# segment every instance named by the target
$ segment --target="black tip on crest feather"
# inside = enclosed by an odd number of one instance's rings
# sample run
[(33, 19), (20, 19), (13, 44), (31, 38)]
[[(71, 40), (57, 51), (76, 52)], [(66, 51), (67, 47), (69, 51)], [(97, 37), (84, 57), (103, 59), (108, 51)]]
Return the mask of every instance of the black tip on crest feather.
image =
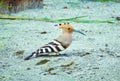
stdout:
[(58, 25), (61, 26), (61, 24)]
[(63, 24), (66, 25), (66, 23)]

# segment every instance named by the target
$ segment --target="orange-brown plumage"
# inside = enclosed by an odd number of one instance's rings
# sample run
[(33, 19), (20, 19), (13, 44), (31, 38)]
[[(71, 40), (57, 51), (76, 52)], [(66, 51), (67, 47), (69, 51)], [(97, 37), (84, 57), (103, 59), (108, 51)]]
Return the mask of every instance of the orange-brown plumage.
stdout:
[(63, 33), (73, 33), (74, 29), (69, 23), (62, 23), (64, 24), (59, 24), (59, 28), (61, 28)]

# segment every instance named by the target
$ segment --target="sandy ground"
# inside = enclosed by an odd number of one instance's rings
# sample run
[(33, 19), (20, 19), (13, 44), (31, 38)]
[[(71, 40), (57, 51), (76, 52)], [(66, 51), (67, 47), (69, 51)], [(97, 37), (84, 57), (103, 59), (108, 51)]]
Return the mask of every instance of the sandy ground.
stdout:
[[(120, 79), (120, 27), (120, 23), (116, 24), (104, 23), (79, 23), (69, 22), (76, 28), (74, 29), (80, 30), (85, 33), (86, 33), (87, 36), (79, 35), (81, 34), (75, 33), (73, 35), (73, 41), (69, 48), (62, 52), (60, 53), (63, 54), (67, 54), (67, 56), (51, 57), (41, 57), (29, 60), (30, 61), (25, 61), (22, 59), (41, 46), (51, 41), (57, 37), (61, 32), (62, 31), (58, 28), (53, 26), (59, 23), (45, 22), (39, 21), (17, 20), (0, 20), (0, 81), (119, 81)], [(23, 16), (39, 18), (44, 17), (55, 19), (58, 18), (66, 18), (80, 16), (88, 16), (84, 19), (88, 19), (107, 20), (114, 20), (113, 16), (114, 17), (120, 16), (120, 3), (116, 3), (110, 2), (106, 3), (94, 2), (76, 2), (80, 4), (73, 5), (67, 4), (63, 0), (55, 1), (45, 0), (43, 3), (47, 5), (42, 9), (27, 10), (12, 15)], [(67, 9), (63, 9), (63, 8), (67, 6)], [(40, 33), (43, 32), (47, 32), (43, 34)]]

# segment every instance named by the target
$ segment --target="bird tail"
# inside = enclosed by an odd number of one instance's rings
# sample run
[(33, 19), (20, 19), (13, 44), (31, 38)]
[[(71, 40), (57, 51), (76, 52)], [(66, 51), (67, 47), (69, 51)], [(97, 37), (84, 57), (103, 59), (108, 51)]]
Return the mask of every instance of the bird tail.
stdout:
[(24, 60), (29, 60), (29, 59), (37, 57), (37, 53), (35, 52), (32, 53), (32, 54), (24, 58)]

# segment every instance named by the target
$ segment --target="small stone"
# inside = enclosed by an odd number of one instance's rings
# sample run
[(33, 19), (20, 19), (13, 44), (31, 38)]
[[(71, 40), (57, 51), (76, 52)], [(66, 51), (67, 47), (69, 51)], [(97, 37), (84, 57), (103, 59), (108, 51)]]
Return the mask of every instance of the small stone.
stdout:
[(91, 7), (88, 6), (85, 8), (89, 9)]
[(2, 65), (2, 67), (5, 67), (7, 65)]
[(85, 53), (79, 56), (81, 56), (81, 57), (92, 54), (88, 52), (87, 52)]
[(49, 73), (52, 75), (56, 75), (58, 73)]
[(104, 79), (104, 77), (101, 77), (101, 79)]
[(68, 9), (68, 7), (66, 6), (64, 7), (62, 8), (64, 9)]
[(99, 57), (105, 57), (103, 55), (99, 55)]
[(90, 7), (89, 6), (85, 6), (84, 9), (89, 9)]
[(8, 64), (4, 64), (4, 65), (1, 66), (3, 67), (8, 67), (12, 66)]
[(48, 71), (50, 74), (53, 69), (54, 71), (54, 68), (49, 68)]
[(42, 32), (39, 33), (41, 34), (46, 34), (48, 32), (44, 31)]
[(36, 65), (40, 65), (45, 64), (51, 60), (43, 59), (45, 60), (42, 60), (36, 63)]
[(70, 72), (65, 72), (68, 74), (72, 74), (72, 71), (68, 71)]
[(45, 72), (43, 75), (47, 75)]
[(115, 56), (118, 57), (120, 57), (120, 55)]
[(93, 69), (99, 69), (99, 67), (93, 67)]
[(68, 63), (70, 64), (61, 65), (61, 67), (68, 67), (74, 64), (73, 60), (72, 62)]
[(105, 44), (105, 47), (108, 47), (108, 44)]
[(31, 68), (27, 68), (27, 70), (31, 70)]
[(24, 53), (24, 50), (20, 50), (16, 52), (16, 55), (20, 55)]
[(120, 17), (116, 17), (116, 20), (120, 21)]
[(91, 53), (87, 52), (86, 52), (87, 55)]
[(106, 51), (105, 50), (101, 48), (99, 50), (102, 52)]
[(48, 6), (48, 4), (43, 4), (43, 6)]

